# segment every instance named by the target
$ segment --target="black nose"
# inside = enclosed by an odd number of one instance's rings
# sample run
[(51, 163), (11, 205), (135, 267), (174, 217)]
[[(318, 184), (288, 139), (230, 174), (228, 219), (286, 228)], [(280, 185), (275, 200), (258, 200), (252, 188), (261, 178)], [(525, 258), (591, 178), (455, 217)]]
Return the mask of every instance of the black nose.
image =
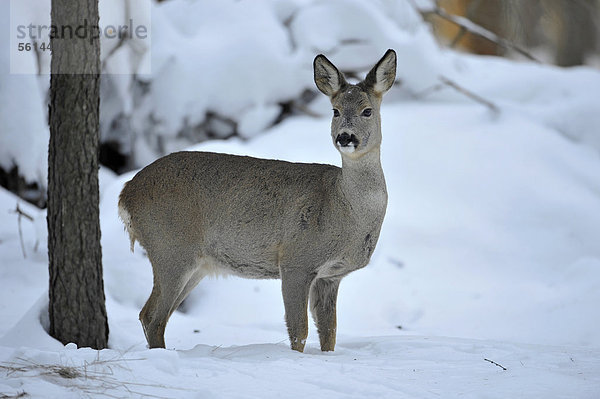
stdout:
[(354, 147), (358, 146), (358, 140), (354, 134), (351, 135), (345, 132), (337, 136), (336, 141), (340, 146), (345, 147), (350, 145), (351, 143)]

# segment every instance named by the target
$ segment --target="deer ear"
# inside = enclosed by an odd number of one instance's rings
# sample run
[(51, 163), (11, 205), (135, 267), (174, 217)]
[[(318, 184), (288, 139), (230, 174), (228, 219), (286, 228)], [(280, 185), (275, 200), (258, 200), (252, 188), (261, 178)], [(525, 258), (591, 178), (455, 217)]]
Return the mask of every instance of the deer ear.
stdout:
[(343, 86), (347, 84), (343, 75), (324, 55), (320, 54), (315, 57), (313, 64), (314, 72), (314, 80), (317, 87), (320, 91), (331, 98), (340, 91)]
[(371, 70), (367, 75), (364, 81), (364, 83), (376, 93), (381, 95), (389, 90), (392, 86), (395, 80), (397, 59), (395, 51), (390, 48), (379, 61)]

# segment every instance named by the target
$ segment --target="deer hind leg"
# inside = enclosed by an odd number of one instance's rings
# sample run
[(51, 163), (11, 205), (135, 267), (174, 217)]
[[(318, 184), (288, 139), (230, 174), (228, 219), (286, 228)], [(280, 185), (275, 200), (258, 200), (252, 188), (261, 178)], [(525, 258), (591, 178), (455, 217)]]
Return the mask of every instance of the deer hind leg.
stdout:
[(183, 257), (169, 256), (154, 258), (149, 253), (154, 273), (154, 285), (150, 296), (140, 313), (140, 319), (149, 348), (165, 348), (164, 333), (169, 318), (186, 296), (200, 280), (194, 269), (194, 261)]
[(201, 269), (196, 269), (189, 278), (186, 284), (177, 298), (171, 310), (171, 314), (178, 309), (182, 302), (186, 299), (189, 294), (198, 284), (203, 278), (205, 274)]
[(156, 347), (163, 348), (165, 347), (164, 338), (164, 332), (162, 339), (158, 339), (160, 336), (155, 339), (156, 334), (150, 332), (155, 330), (150, 330), (151, 326), (151, 323), (154, 318), (153, 316), (155, 312), (154, 309), (156, 308), (158, 299), (160, 295), (160, 289), (158, 285), (155, 280), (152, 291), (150, 296), (146, 302), (139, 315), (139, 319), (142, 325), (145, 337), (149, 347), (152, 348)]
[(334, 279), (318, 278), (312, 284), (310, 290), (310, 298), (311, 312), (314, 320), (317, 327), (322, 351), (333, 351), (336, 343), (336, 307), (337, 297), (340, 279)]

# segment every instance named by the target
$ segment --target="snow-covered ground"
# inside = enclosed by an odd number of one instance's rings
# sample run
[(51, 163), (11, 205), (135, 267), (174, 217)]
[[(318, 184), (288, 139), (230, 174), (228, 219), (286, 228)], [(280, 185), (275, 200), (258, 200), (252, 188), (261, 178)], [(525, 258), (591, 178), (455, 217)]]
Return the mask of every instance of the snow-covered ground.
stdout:
[[(234, 277), (203, 280), (166, 327), (167, 350), (147, 350), (137, 316), (152, 287), (151, 267), (139, 247), (133, 255), (116, 211), (117, 193), (133, 173), (120, 176), (101, 170), (101, 222), (105, 286), (110, 329), (109, 349), (100, 352), (58, 343), (46, 335), (47, 264), (44, 214), (0, 189), (0, 395), (11, 397), (24, 393), (37, 398), (99, 397), (238, 398), (296, 397), (415, 398), (598, 398), (600, 389), (600, 154), (583, 135), (598, 131), (600, 73), (587, 69), (566, 70), (518, 64), (490, 58), (461, 57), (462, 68), (473, 71), (465, 85), (500, 106), (496, 113), (447, 89), (427, 101), (402, 100), (392, 91), (382, 109), (384, 143), (382, 157), (390, 199), (380, 241), (369, 266), (346, 277), (340, 288), (338, 315), (338, 345), (334, 353), (321, 353), (314, 325), (304, 354), (288, 350), (279, 281), (242, 280)], [(295, 117), (249, 141), (208, 142), (194, 148), (306, 162), (341, 163), (329, 139), (329, 118)], [(18, 205), (35, 220), (20, 219), (13, 211)], [(329, 106), (324, 98), (312, 107), (327, 113)]]

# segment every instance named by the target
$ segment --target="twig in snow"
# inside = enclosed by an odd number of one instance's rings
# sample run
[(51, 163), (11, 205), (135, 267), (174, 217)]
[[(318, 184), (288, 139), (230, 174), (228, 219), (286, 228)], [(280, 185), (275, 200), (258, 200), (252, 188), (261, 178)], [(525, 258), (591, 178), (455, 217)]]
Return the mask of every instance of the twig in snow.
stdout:
[(509, 370), (508, 369), (496, 362), (486, 358), (484, 358), (484, 362), (485, 361), (489, 362), (501, 368), (505, 371)]
[(450, 14), (442, 8), (438, 6), (431, 9), (423, 10), (419, 9), (413, 2), (413, 6), (424, 18), (431, 15), (435, 15), (460, 27), (459, 33), (452, 43), (453, 47), (456, 43), (461, 38), (465, 31), (485, 39), (503, 48), (515, 51), (532, 61), (539, 63), (542, 62), (536, 58), (523, 48), (508, 40), (471, 21), (471, 20), (465, 17)]
[(18, 393), (13, 395), (1, 394), (0, 395), (0, 399), (12, 399), (21, 398), (29, 396), (25, 391), (22, 391)]
[(26, 218), (27, 219), (32, 222), (34, 221), (34, 218), (30, 215), (26, 213), (22, 210), (21, 211), (20, 207), (18, 202), (16, 208), (14, 212), (15, 213)]
[(24, 258), (28, 258), (27, 257), (24, 244), (23, 237), (21, 222), (21, 218), (24, 217), (33, 222), (33, 217), (29, 215), (20, 209), (19, 203), (17, 203), (15, 211), (12, 212), (18, 214), (18, 229), (21, 247)]
[(480, 103), (488, 107), (491, 111), (498, 114), (500, 110), (498, 106), (465, 88), (459, 85), (455, 82), (451, 80), (444, 76), (440, 76), (439, 78), (441, 82), (445, 85), (449, 86), (468, 97), (475, 101)]

